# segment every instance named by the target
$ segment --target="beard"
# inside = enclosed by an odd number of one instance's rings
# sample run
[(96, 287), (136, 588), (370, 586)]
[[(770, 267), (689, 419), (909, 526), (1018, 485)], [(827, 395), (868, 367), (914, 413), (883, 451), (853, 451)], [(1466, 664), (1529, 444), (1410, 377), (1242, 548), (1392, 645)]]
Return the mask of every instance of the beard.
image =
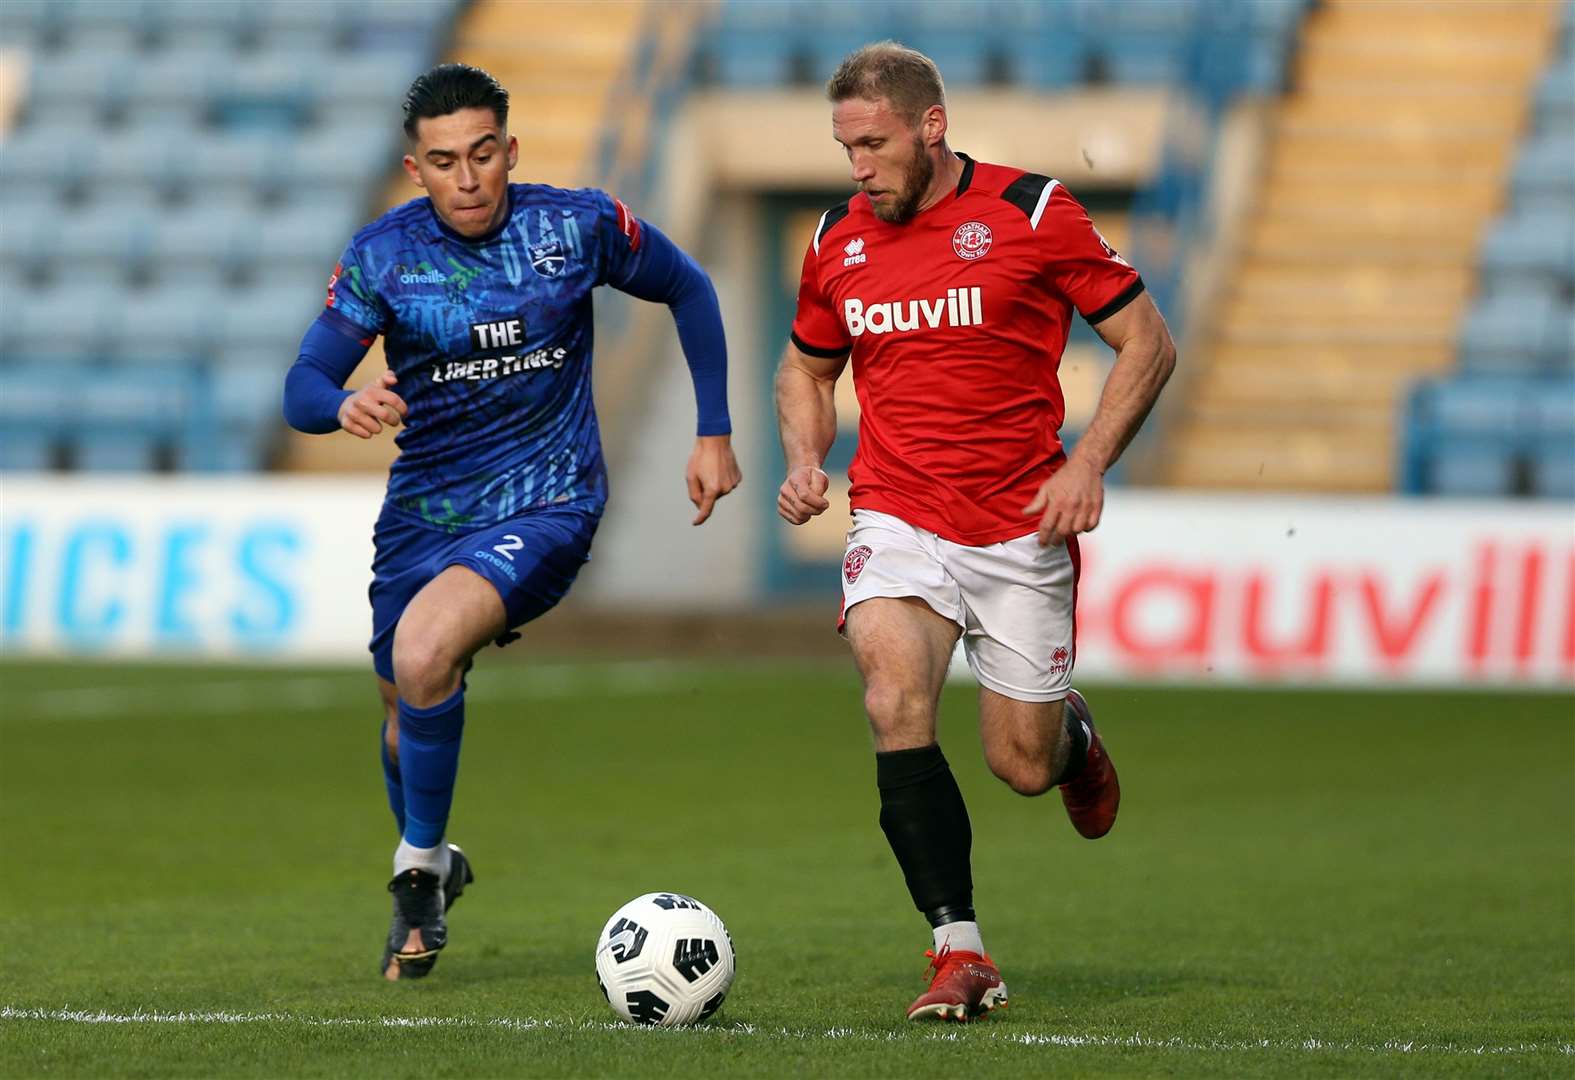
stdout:
[(894, 197), (886, 207), (872, 203), (872, 210), (879, 220), (894, 224), (906, 223), (914, 217), (934, 177), (935, 169), (933, 162), (925, 151), (923, 141), (917, 137), (912, 140), (913, 156), (904, 169), (901, 189), (891, 193)]

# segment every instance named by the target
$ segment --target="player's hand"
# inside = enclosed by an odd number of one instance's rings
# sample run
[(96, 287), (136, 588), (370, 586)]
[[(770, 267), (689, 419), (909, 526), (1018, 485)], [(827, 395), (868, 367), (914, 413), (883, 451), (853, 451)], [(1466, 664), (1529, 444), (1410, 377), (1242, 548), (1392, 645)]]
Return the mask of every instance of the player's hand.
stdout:
[(397, 427), (403, 423), (408, 411), (406, 404), (391, 388), (398, 379), (392, 371), (385, 371), (379, 378), (345, 399), (339, 408), (338, 419), (342, 429), (363, 439), (369, 439), (380, 433), (384, 426)]
[(698, 526), (708, 519), (717, 500), (737, 488), (741, 482), (742, 476), (728, 435), (698, 437), (686, 469), (686, 480), (689, 497), (698, 512), (691, 524)]
[(1038, 539), (1041, 546), (1047, 547), (1063, 543), (1067, 537), (1094, 530), (1100, 522), (1103, 502), (1103, 476), (1096, 468), (1073, 456), (1039, 488), (1034, 498), (1023, 510), (1028, 517), (1039, 515)]
[(801, 525), (813, 517), (827, 510), (830, 504), (824, 496), (829, 487), (829, 476), (817, 466), (802, 465), (792, 469), (779, 490), (778, 507), (779, 515), (790, 524)]

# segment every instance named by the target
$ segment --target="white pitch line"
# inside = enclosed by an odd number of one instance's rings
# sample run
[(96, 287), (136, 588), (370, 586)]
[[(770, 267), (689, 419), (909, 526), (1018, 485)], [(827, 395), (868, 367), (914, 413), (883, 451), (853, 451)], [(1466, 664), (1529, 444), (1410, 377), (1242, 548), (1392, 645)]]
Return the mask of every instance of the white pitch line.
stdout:
[[(676, 1037), (755, 1038), (770, 1040), (835, 1040), (873, 1042), (901, 1042), (916, 1038), (934, 1041), (957, 1041), (959, 1031), (869, 1031), (852, 1028), (806, 1029), (773, 1028), (744, 1023), (703, 1025), (689, 1028), (645, 1028), (623, 1023), (504, 1017), (486, 1019), (462, 1017), (318, 1017), (291, 1013), (179, 1012), (139, 1011), (125, 1014), (89, 1010), (22, 1008), (0, 1006), (0, 1020), (119, 1025), (162, 1024), (219, 1025), (274, 1024), (319, 1027), (498, 1029), (513, 1032), (558, 1031), (573, 1033), (629, 1031)], [(1026, 1046), (1118, 1048), (1196, 1052), (1236, 1052), (1270, 1050), (1373, 1054), (1431, 1054), (1453, 1056), (1548, 1055), (1575, 1056), (1575, 1043), (1459, 1046), (1393, 1038), (1375, 1043), (1351, 1043), (1311, 1037), (1297, 1039), (1197, 1040), (1169, 1037), (1017, 1033), (989, 1031), (983, 1038)]]

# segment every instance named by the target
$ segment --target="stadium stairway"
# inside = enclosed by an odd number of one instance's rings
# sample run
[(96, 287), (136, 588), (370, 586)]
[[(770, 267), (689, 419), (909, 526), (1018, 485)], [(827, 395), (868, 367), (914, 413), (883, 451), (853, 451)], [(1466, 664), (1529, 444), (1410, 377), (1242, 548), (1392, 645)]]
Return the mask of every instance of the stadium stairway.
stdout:
[(1327, 0), (1305, 23), (1292, 91), (1274, 109), (1258, 194), (1210, 323), (1201, 325), (1186, 362), (1193, 366), (1173, 418), (1162, 477), (1177, 486), (1274, 490), (1387, 491), (1395, 487), (1397, 417), (1411, 383), (1453, 365), (1458, 327), (1471, 297), (1479, 240), (1501, 207), (1536, 81), (1556, 41), (1559, 6), (1533, 2), (1423, 2), (1393, 5)]
[[(598, 149), (613, 92), (630, 69), (651, 4), (644, 0), (555, 0), (551, 3), (521, 3), (516, 0), (475, 0), (459, 18), (446, 59), (473, 64), (492, 73), (511, 93), (510, 131), (519, 140), (520, 156), (512, 180), (573, 187), (596, 183)], [(384, 469), (398, 452), (388, 434), (367, 441), (341, 435), (328, 439), (291, 433), (284, 466), (293, 471), (339, 471)], [(396, 164), (390, 171), (380, 209), (392, 208), (421, 194)], [(386, 366), (379, 339), (348, 385), (360, 386)]]

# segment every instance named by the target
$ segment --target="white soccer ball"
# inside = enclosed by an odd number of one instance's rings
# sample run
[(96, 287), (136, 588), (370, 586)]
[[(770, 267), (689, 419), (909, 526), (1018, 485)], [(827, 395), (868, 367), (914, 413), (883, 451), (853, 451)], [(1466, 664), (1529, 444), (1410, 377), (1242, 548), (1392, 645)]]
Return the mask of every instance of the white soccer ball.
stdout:
[(644, 894), (620, 907), (606, 923), (597, 941), (595, 960), (598, 982), (611, 1007), (621, 1018), (645, 1025), (680, 1026), (706, 1019), (721, 1006), (735, 975), (735, 959), (731, 939), (721, 919), (700, 901), (671, 891)]

